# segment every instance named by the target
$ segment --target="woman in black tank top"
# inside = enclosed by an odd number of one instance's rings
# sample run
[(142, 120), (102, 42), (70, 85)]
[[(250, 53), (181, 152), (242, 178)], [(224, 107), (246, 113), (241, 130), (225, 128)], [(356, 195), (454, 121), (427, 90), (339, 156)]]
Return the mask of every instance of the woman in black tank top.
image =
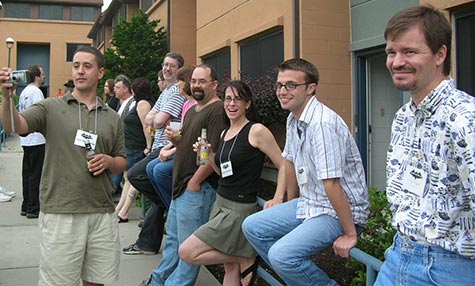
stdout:
[(250, 285), (254, 282), (255, 274), (259, 261), (254, 250), (244, 236), (241, 230), (242, 221), (249, 215), (257, 211), (257, 192), (265, 155), (269, 157), (278, 169), (278, 179), (276, 193), (270, 204), (277, 204), (283, 202), (285, 190), (285, 161), (272, 133), (263, 125), (255, 122), (257, 111), (253, 103), (253, 96), (249, 87), (243, 81), (231, 81), (225, 89), (224, 97), (225, 119), (230, 127), (222, 133), (220, 144), (214, 157), (209, 160), (215, 170), (220, 176), (217, 197), (212, 209), (209, 222), (200, 227), (186, 240), (181, 245), (179, 251), (180, 257), (187, 262), (200, 265), (207, 265), (223, 263), (225, 268), (224, 285)]

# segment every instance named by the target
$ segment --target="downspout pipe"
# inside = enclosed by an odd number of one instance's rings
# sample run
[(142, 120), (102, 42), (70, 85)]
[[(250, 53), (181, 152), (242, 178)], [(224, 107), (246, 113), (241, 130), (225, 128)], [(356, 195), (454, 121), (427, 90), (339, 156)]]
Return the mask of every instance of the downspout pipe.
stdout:
[(299, 58), (300, 56), (300, 0), (294, 0), (293, 3), (293, 22), (294, 35), (293, 40), (294, 54), (294, 58)]
[(167, 47), (169, 52), (170, 50), (170, 42), (171, 38), (170, 35), (171, 27), (170, 29), (171, 21), (171, 0), (168, 0), (167, 3)]

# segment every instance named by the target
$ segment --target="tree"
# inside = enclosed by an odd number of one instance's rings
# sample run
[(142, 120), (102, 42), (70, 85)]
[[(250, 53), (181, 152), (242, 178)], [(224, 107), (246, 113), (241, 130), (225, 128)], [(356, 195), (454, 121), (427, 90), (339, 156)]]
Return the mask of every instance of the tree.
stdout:
[[(145, 77), (151, 81), (153, 95), (159, 95), (157, 84), (157, 74), (161, 67), (160, 65), (167, 51), (167, 42), (166, 33), (163, 26), (158, 26), (160, 20), (149, 21), (148, 16), (143, 11), (139, 10), (138, 14), (133, 16), (130, 22), (121, 19), (120, 23), (114, 27), (114, 33), (111, 40), (112, 48), (105, 50), (105, 75), (101, 83), (102, 88), (106, 79), (110, 78), (114, 78), (119, 74), (124, 74), (132, 80), (139, 77)], [(101, 93), (104, 90), (100, 89)]]

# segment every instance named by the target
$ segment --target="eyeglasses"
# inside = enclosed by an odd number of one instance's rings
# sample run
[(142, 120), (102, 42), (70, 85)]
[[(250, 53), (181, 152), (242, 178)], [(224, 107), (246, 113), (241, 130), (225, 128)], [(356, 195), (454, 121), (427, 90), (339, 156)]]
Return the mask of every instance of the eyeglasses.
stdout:
[(274, 85), (275, 90), (277, 91), (281, 90), (282, 86), (283, 88), (284, 86), (287, 91), (291, 91), (295, 90), (298, 86), (305, 85), (311, 84), (309, 83), (311, 82), (300, 83), (300, 84), (293, 82), (288, 82), (284, 84), (280, 83), (281, 82), (276, 82)]
[(162, 67), (164, 68), (169, 67), (173, 69), (179, 68), (178, 67), (177, 65), (165, 62), (166, 63), (162, 63)]
[(233, 100), (235, 104), (237, 104), (241, 103), (245, 101), (245, 99), (240, 97), (233, 97), (235, 98), (229, 97), (228, 96), (224, 98), (224, 102), (227, 104), (231, 103)]
[(214, 80), (209, 80), (201, 79), (197, 80), (195, 79), (191, 79), (190, 82), (191, 85), (196, 85), (196, 84), (200, 85), (204, 85), (208, 83), (213, 81)]

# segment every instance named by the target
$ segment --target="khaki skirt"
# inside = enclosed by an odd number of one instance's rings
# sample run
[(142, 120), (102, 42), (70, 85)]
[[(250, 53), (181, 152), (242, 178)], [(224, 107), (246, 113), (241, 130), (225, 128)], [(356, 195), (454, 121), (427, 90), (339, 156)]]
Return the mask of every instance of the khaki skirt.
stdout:
[(194, 232), (195, 236), (208, 245), (228, 255), (240, 256), (249, 258), (253, 257), (257, 254), (245, 237), (241, 229), (241, 226), (244, 219), (251, 214), (255, 213), (258, 209), (257, 203), (240, 203), (229, 200), (223, 197), (218, 194), (211, 210), (209, 221)]

